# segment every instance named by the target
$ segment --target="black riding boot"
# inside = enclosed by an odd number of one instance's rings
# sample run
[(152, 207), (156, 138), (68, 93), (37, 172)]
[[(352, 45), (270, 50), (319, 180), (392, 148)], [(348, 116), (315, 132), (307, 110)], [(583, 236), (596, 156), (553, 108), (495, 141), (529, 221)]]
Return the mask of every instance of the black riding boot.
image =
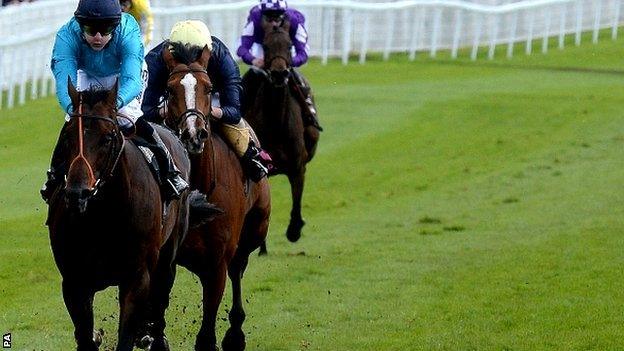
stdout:
[(255, 146), (253, 141), (250, 141), (248, 148), (245, 153), (240, 159), (245, 173), (252, 181), (257, 182), (259, 181), (268, 174), (268, 170), (266, 166), (262, 163), (262, 159), (260, 155), (260, 150)]
[(59, 134), (59, 139), (55, 147), (52, 155), (50, 168), (47, 172), (47, 179), (46, 181), (40, 190), (41, 198), (48, 204), (50, 199), (58, 187), (63, 184), (64, 180), (64, 176), (66, 172), (66, 163), (61, 160), (60, 149), (59, 142), (67, 124), (66, 122), (62, 128)]
[(243, 90), (241, 98), (241, 115), (244, 117), (250, 108), (252, 107), (256, 97), (256, 94), (262, 80), (265, 79), (265, 74), (263, 74), (262, 70), (256, 67), (252, 66), (243, 76), (241, 80), (241, 85)]
[(54, 168), (53, 164), (47, 172), (47, 179), (40, 191), (41, 196), (45, 203), (49, 203), (50, 199), (54, 193), (55, 190), (63, 183), (61, 174), (55, 170), (55, 166)]
[(303, 100), (303, 115), (304, 121), (306, 125), (311, 125), (318, 129), (319, 131), (323, 131), (323, 129), (320, 125), (318, 118), (317, 112), (313, 98), (311, 92), (311, 88), (305, 79), (297, 69), (291, 69), (295, 82), (300, 92), (301, 96), (300, 98)]
[(162, 181), (164, 188), (165, 201), (169, 201), (173, 199), (179, 199), (183, 191), (188, 189), (189, 185), (181, 176), (179, 171), (176, 166), (169, 151), (157, 132), (149, 125), (149, 123), (141, 118), (139, 118), (136, 123), (137, 129), (137, 134), (154, 146), (152, 149), (157, 160), (163, 176)]

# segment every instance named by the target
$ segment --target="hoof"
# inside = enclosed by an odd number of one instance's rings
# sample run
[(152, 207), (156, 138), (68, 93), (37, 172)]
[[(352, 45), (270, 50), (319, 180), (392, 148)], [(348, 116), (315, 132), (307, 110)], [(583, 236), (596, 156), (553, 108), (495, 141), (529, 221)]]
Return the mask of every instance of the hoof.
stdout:
[(170, 351), (170, 349), (167, 338), (164, 336), (161, 338), (156, 338), (151, 344), (151, 348), (150, 346), (149, 351)]
[(305, 221), (303, 220), (295, 221), (297, 220), (291, 220), (287, 229), (286, 235), (288, 240), (293, 243), (298, 241), (300, 239), (301, 235), (301, 230), (304, 225), (305, 225)]
[(93, 342), (94, 342), (96, 347), (99, 348), (103, 341), (104, 331), (103, 329), (99, 329), (99, 330), (96, 331), (95, 329), (93, 332)]
[(240, 329), (236, 331), (232, 329), (228, 329), (224, 338), (222, 344), (223, 351), (241, 351), (245, 350), (246, 345), (244, 333)]
[(262, 245), (259, 250), (258, 255), (260, 256), (264, 256), (268, 255), (268, 252), (265, 245)]
[(151, 350), (151, 348), (150, 348), (154, 340), (154, 338), (148, 335), (145, 335), (136, 342), (136, 347), (146, 350)]

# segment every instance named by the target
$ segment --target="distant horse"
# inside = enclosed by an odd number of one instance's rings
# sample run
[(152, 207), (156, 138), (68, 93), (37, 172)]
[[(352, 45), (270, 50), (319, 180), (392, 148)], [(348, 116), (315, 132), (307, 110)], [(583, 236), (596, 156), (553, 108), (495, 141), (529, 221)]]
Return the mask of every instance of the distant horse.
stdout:
[[(162, 283), (173, 280), (172, 269), (176, 251), (186, 231), (188, 212), (187, 193), (181, 199), (170, 202), (164, 215), (159, 186), (152, 174), (140, 150), (133, 144), (125, 140), (116, 119), (117, 85), (111, 90), (77, 92), (70, 80), (69, 93), (76, 112), (64, 127), (59, 140), (59, 154), (69, 165), (65, 187), (59, 187), (51, 197), (47, 221), (53, 254), (62, 277), (63, 298), (75, 328), (74, 333), (78, 350), (97, 350), (102, 336), (94, 332), (93, 300), (95, 292), (118, 284), (120, 310), (117, 351), (132, 351), (139, 327), (143, 326), (148, 300), (152, 301), (155, 308), (163, 308), (160, 297), (168, 296), (170, 285)], [(162, 139), (169, 147), (172, 155), (184, 177), (188, 178), (190, 163), (181, 144), (174, 135), (158, 127)]]
[[(301, 107), (293, 92), (297, 88), (291, 77), (291, 42), (289, 34), (289, 25), (287, 21), (281, 27), (264, 24), (265, 36), (263, 44), (265, 68), (263, 72), (265, 77), (259, 84), (255, 98), (249, 96), (249, 105), (246, 109), (245, 118), (253, 128), (261, 142), (262, 148), (270, 154), (274, 165), (270, 175), (281, 174), (287, 175), (291, 186), (292, 206), (290, 214), (290, 221), (286, 233), (287, 238), (292, 242), (296, 242), (301, 236), (301, 230), (305, 223), (301, 214), (301, 204), (305, 179), (306, 165), (314, 156), (319, 136), (319, 130), (313, 126), (304, 126)], [(264, 243), (260, 253), (267, 252)]]
[[(270, 210), (270, 193), (267, 178), (255, 183), (246, 179), (237, 156), (214, 130), (207, 119), (211, 111), (211, 82), (206, 69), (210, 58), (210, 52), (206, 46), (200, 55), (190, 48), (175, 44), (175, 59), (168, 47), (163, 50), (163, 57), (170, 73), (167, 84), (168, 91), (166, 124), (180, 135), (181, 140), (191, 155), (191, 187), (207, 195), (210, 202), (223, 210), (223, 214), (198, 228), (191, 228), (178, 254), (177, 262), (197, 275), (201, 280), (203, 291), (203, 315), (202, 324), (194, 346), (197, 351), (217, 350), (215, 329), (218, 309), (224, 292), (227, 272), (232, 283), (233, 304), (229, 313), (230, 326), (222, 342), (224, 351), (244, 350), (246, 343), (242, 327), (245, 317), (241, 295), (241, 281), (248, 262), (248, 256), (265, 240), (268, 229)], [(164, 319), (160, 329), (152, 331), (155, 341), (164, 335)], [(192, 89), (193, 93), (186, 93), (186, 89)], [(156, 349), (152, 347), (151, 351), (168, 350)], [(194, 95), (194, 99), (187, 98)]]

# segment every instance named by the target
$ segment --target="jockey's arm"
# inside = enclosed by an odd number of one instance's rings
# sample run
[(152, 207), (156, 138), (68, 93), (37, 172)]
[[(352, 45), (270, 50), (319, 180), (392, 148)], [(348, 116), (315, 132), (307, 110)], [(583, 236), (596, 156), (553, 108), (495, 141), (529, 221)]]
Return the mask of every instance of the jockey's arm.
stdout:
[(125, 106), (142, 93), (143, 83), (141, 77), (144, 50), (139, 27), (135, 20), (127, 20), (126, 25), (122, 34), (121, 65), (119, 81), (118, 104), (118, 108)]
[(306, 63), (308, 59), (308, 53), (309, 47), (307, 43), (308, 39), (308, 35), (305, 26), (305, 19), (303, 15), (297, 11), (291, 19), (290, 36), (294, 46), (295, 50), (295, 55), (292, 59), (292, 67), (298, 67)]
[[(219, 40), (213, 37), (213, 46), (212, 55), (208, 69), (210, 74), (215, 74), (215, 83), (220, 84), (219, 90), (220, 106), (222, 111), (221, 122), (229, 124), (237, 124), (240, 120), (241, 116), (240, 109), (241, 81), (239, 68), (226, 46)], [(214, 65), (211, 67), (210, 63)]]
[(166, 90), (168, 74), (168, 70), (162, 57), (163, 43), (161, 43), (150, 51), (146, 56), (145, 59), (148, 69), (148, 83), (144, 93), (141, 110), (142, 109), (145, 118), (150, 121), (159, 121), (163, 118), (158, 114), (158, 109), (161, 99), (164, 95)]
[(254, 31), (255, 25), (253, 19), (253, 15), (251, 11), (248, 17), (247, 22), (240, 39), (241, 43), (237, 50), (237, 54), (246, 64), (251, 65), (253, 64), (253, 60), (257, 58), (251, 53), (251, 51), (254, 41)]
[(72, 108), (71, 99), (68, 92), (68, 76), (76, 87), (77, 82), (77, 62), (79, 54), (79, 43), (68, 23), (60, 29), (56, 36), (51, 59), (51, 69), (54, 75), (55, 79), (56, 94), (60, 105), (67, 114), (72, 113)]

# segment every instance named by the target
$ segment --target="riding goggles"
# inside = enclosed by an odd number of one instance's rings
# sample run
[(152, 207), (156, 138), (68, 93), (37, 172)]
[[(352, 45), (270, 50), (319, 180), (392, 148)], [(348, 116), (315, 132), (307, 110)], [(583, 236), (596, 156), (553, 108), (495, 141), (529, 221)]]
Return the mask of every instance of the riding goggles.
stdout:
[(81, 28), (83, 32), (90, 36), (95, 36), (99, 32), (102, 36), (106, 36), (110, 34), (114, 31), (117, 26), (117, 24), (106, 24), (90, 25), (82, 24)]
[(271, 23), (273, 22), (277, 23), (281, 23), (280, 24), (284, 21), (285, 15), (284, 13), (278, 14), (271, 13), (267, 13), (262, 15), (267, 22)]

